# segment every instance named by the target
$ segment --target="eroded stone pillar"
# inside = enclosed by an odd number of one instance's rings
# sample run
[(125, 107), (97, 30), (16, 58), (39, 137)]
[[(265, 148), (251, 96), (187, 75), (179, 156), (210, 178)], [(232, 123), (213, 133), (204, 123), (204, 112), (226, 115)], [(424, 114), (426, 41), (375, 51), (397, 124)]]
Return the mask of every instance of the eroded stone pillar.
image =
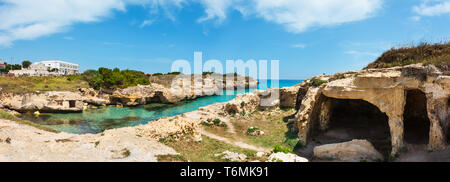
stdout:
[(321, 104), (321, 108), (319, 118), (319, 124), (320, 130), (324, 131), (328, 129), (329, 127), (333, 109), (332, 100), (333, 99), (328, 98), (323, 102)]
[(431, 150), (442, 150), (446, 148), (446, 143), (447, 143), (444, 130), (443, 131), (443, 126), (445, 126), (447, 118), (448, 113), (447, 112), (447, 99), (435, 99), (430, 95), (432, 94), (427, 94), (427, 109), (428, 117), (430, 121), (430, 126), (429, 141), (428, 148)]
[(394, 155), (400, 152), (401, 150), (404, 146), (404, 134), (403, 117), (402, 115), (394, 114), (390, 114), (388, 113), (389, 120), (389, 124), (391, 137), (391, 141), (392, 149), (391, 154)]
[(309, 88), (306, 95), (303, 100), (300, 108), (296, 116), (296, 119), (298, 127), (299, 132), (298, 133), (299, 141), (303, 143), (303, 144), (307, 144), (308, 138), (310, 135), (310, 131), (312, 127), (312, 122), (314, 115), (314, 107), (316, 106), (316, 102), (318, 101), (321, 94), (320, 89), (318, 88)]
[[(392, 150), (391, 155), (399, 153), (404, 146), (404, 122), (403, 118), (404, 108), (406, 101), (406, 95), (404, 90), (400, 88), (401, 89), (395, 89), (391, 91), (386, 95), (378, 100), (378, 105), (381, 110), (389, 117), (389, 121), (388, 121), (390, 129)], [(379, 102), (382, 101), (382, 104)]]

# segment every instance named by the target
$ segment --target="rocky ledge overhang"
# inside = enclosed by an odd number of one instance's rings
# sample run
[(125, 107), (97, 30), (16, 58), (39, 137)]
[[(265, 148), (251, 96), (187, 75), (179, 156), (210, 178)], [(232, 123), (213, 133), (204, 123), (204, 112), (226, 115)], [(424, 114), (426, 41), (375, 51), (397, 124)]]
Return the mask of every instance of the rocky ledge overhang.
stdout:
[(302, 142), (307, 143), (309, 139), (313, 126), (319, 126), (319, 129), (323, 131), (327, 128), (330, 121), (331, 102), (329, 98), (336, 99), (356, 99), (366, 101), (376, 106), (382, 112), (388, 116), (388, 122), (390, 129), (392, 148), (392, 153), (394, 154), (400, 151), (404, 146), (404, 135), (403, 114), (406, 102), (406, 92), (409, 90), (419, 90), (426, 95), (426, 105), (428, 116), (430, 122), (429, 141), (428, 146), (430, 150), (436, 150), (447, 148), (446, 133), (450, 124), (448, 120), (449, 110), (448, 101), (450, 97), (450, 76), (446, 76), (438, 69), (433, 65), (425, 66), (419, 64), (401, 67), (397, 67), (385, 69), (373, 69), (340, 73), (330, 76), (322, 75), (313, 78), (326, 81), (319, 86), (310, 86), (310, 82), (312, 78), (306, 80), (298, 86), (302, 89), (307, 91), (299, 95), (299, 110), (296, 115), (297, 126), (299, 131), (299, 137)]

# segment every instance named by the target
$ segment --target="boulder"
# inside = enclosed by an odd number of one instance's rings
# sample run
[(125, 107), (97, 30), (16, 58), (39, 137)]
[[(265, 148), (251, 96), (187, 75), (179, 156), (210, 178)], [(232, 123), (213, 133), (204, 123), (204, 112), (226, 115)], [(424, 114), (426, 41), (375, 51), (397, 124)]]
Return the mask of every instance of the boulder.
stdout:
[(247, 156), (245, 154), (241, 154), (233, 152), (227, 151), (225, 151), (219, 154), (216, 154), (213, 156), (218, 157), (219, 157), (224, 160), (235, 162), (235, 161), (242, 162), (247, 160)]
[(298, 156), (294, 154), (289, 154), (281, 152), (277, 152), (279, 153), (274, 153), (270, 155), (267, 162), (308, 162), (308, 159)]
[(342, 161), (349, 162), (372, 161), (383, 161), (383, 155), (375, 149), (369, 141), (365, 140), (353, 140), (351, 141), (342, 143), (330, 144), (314, 147), (314, 157), (319, 159), (328, 160)]
[(260, 101), (259, 103), (260, 98), (254, 93), (248, 93), (244, 94), (240, 94), (236, 95), (236, 98), (226, 103), (223, 109), (226, 112), (230, 114), (240, 114), (244, 112), (242, 111), (249, 112), (253, 111), (258, 108)]
[(280, 93), (280, 107), (295, 108), (297, 103), (297, 99), (300, 87), (301, 86), (295, 86), (291, 87), (286, 87), (279, 89)]

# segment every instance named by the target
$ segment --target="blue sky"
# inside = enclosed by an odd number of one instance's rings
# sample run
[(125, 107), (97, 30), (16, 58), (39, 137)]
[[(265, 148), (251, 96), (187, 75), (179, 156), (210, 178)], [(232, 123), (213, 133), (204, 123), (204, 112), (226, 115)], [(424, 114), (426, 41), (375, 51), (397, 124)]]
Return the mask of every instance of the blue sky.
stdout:
[(230, 59), (280, 60), (280, 77), (284, 79), (302, 79), (319, 74), (325, 73), (329, 74), (362, 68), (374, 60), (384, 51), (394, 47), (409, 45), (425, 41), (430, 42), (448, 41), (450, 36), (450, 0), (324, 0), (320, 1), (290, 0), (269, 1), (239, 0), (105, 0), (101, 1), (75, 0), (44, 0), (40, 1), (26, 0), (0, 0), (0, 59), (18, 64), (23, 60), (37, 61), (58, 59), (79, 64), (82, 70), (104, 67), (141, 70), (147, 73), (169, 72), (173, 61), (179, 59), (193, 60), (194, 51), (203, 51), (203, 60), (216, 59), (224, 61)]

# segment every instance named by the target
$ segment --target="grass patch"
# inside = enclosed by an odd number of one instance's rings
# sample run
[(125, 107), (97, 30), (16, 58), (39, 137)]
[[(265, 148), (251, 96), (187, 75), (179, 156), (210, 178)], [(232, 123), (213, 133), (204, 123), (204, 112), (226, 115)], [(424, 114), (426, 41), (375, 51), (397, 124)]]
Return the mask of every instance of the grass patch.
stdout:
[(424, 43), (407, 47), (394, 48), (382, 54), (375, 62), (371, 63), (363, 69), (378, 68), (386, 68), (398, 66), (403, 66), (413, 64), (422, 63), (426, 65), (432, 64), (444, 71), (448, 71), (450, 64), (450, 43), (446, 43), (442, 44), (438, 43), (434, 44)]
[(79, 79), (75, 76), (58, 77), (56, 76), (45, 76), (41, 77), (0, 77), (0, 86), (3, 92), (18, 93), (28, 93), (38, 91), (76, 91), (80, 88), (88, 88), (89, 86), (87, 82)]
[(309, 82), (309, 84), (308, 82), (309, 86), (314, 86), (316, 87), (326, 83), (328, 82), (326, 81), (315, 78), (312, 78)]
[(156, 158), (157, 156), (157, 161), (160, 162), (188, 162), (182, 155), (176, 154), (177, 155), (170, 154), (166, 154), (168, 155), (157, 155)]
[(13, 121), (19, 124), (23, 124), (31, 126), (36, 128), (42, 130), (55, 133), (60, 133), (60, 131), (54, 129), (47, 126), (37, 124), (30, 121), (24, 120), (17, 117), (6, 112), (2, 110), (0, 110), (0, 119), (4, 119)]
[(225, 143), (221, 141), (210, 138), (206, 136), (202, 136), (202, 142), (198, 142), (194, 141), (192, 135), (186, 135), (181, 137), (177, 140), (170, 138), (160, 139), (160, 143), (161, 142), (176, 150), (182, 156), (186, 159), (193, 162), (227, 162), (223, 160), (214, 156), (214, 154), (218, 154), (223, 152), (227, 150), (233, 152), (242, 153), (248, 156), (254, 156), (256, 152), (251, 150), (244, 149)]
[[(287, 124), (282, 120), (286, 117), (295, 113), (295, 109), (291, 109), (278, 113), (280, 114), (275, 113), (270, 115), (266, 112), (261, 111), (252, 114), (251, 118), (247, 120), (242, 119), (238, 119), (231, 121), (235, 129), (236, 133), (236, 138), (246, 143), (266, 148), (272, 148), (278, 144), (284, 144), (288, 141), (293, 143), (291, 138), (295, 136), (296, 138), (296, 134), (292, 135), (286, 135), (289, 131)], [(265, 135), (255, 136), (251, 136), (247, 135), (249, 130), (260, 130), (264, 131)], [(253, 129), (250, 128), (253, 127)]]

